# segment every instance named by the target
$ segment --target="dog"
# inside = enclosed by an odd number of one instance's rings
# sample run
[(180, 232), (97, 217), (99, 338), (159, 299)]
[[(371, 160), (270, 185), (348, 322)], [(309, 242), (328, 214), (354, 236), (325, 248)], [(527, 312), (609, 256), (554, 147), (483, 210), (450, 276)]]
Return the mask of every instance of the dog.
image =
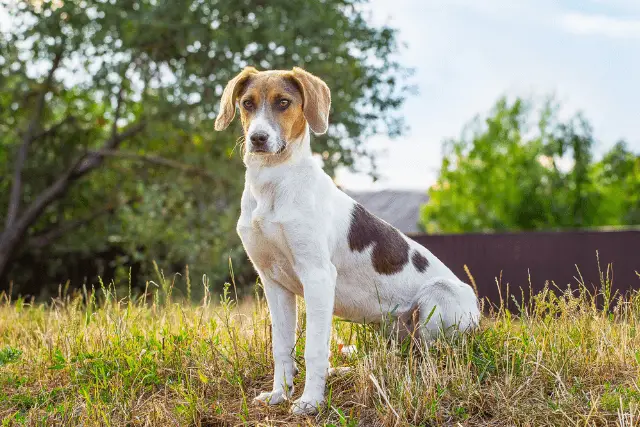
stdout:
[(228, 82), (221, 97), (220, 110), (215, 122), (215, 130), (227, 129), (239, 108), (245, 139), (243, 159), (246, 166), (245, 183), (237, 229), (243, 245), (261, 280), (271, 316), (274, 366), (273, 389), (258, 395), (254, 401), (278, 404), (290, 398), (294, 390), (293, 379), (297, 371), (293, 357), (296, 338), (296, 295), (304, 298), (306, 309), (305, 385), (301, 397), (291, 404), (293, 414), (314, 414), (323, 401), (329, 366), (329, 353), (333, 314), (351, 321), (378, 323), (390, 316), (405, 332), (417, 328), (420, 337), (430, 341), (444, 330), (468, 331), (478, 325), (480, 315), (477, 298), (472, 288), (460, 280), (432, 253), (365, 209), (337, 187), (312, 155), (310, 134), (322, 135), (328, 130), (331, 95), (329, 87), (318, 77), (302, 69), (261, 71), (249, 66)]

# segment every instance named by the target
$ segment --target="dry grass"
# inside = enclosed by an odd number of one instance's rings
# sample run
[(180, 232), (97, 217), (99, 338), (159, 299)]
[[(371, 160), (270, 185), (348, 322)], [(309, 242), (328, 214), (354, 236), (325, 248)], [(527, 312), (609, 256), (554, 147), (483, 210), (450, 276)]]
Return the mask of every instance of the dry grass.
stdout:
[[(112, 287), (56, 299), (47, 305), (4, 300), (0, 307), (0, 413), (4, 425), (163, 425), (204, 425), (209, 426), (254, 425), (333, 425), (337, 426), (452, 425), (640, 425), (640, 296), (638, 292), (621, 299), (610, 297), (610, 283), (605, 279), (596, 295), (581, 285), (579, 292), (561, 292), (551, 286), (534, 296), (517, 319), (505, 306), (494, 308), (477, 333), (454, 341), (442, 339), (426, 351), (411, 341), (390, 344), (370, 327), (335, 321), (335, 334), (342, 342), (355, 344), (360, 351), (350, 358), (340, 355), (334, 340), (332, 364), (352, 366), (351, 373), (329, 379), (326, 404), (316, 418), (296, 418), (289, 415), (287, 403), (275, 407), (253, 406), (251, 400), (259, 391), (270, 389), (272, 371), (268, 313), (264, 300), (256, 297), (237, 306), (229, 290), (219, 300), (208, 293), (198, 306), (173, 301), (170, 284), (163, 280), (151, 300), (118, 297)], [(296, 396), (300, 395), (304, 373), (304, 316), (300, 315), (300, 336), (295, 353), (301, 370), (296, 383)]]

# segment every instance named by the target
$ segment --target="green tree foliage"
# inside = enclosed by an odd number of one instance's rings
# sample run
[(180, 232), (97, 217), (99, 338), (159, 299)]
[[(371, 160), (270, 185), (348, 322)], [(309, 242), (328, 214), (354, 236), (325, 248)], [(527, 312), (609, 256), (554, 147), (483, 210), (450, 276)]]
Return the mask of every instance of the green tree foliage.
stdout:
[[(404, 99), (407, 71), (393, 59), (398, 48), (395, 31), (389, 27), (373, 28), (365, 21), (360, 0), (215, 1), (165, 1), (161, 0), (109, 1), (56, 1), (17, 1), (5, 6), (11, 20), (8, 31), (0, 35), (0, 228), (0, 281), (43, 285), (65, 269), (65, 254), (92, 255), (117, 248), (117, 266), (139, 263), (144, 271), (150, 271), (154, 259), (167, 271), (176, 271), (189, 264), (196, 277), (205, 272), (217, 281), (228, 273), (227, 256), (245, 260), (234, 231), (243, 179), (243, 168), (236, 142), (241, 127), (222, 133), (213, 133), (213, 122), (225, 83), (247, 64), (263, 69), (301, 66), (322, 77), (332, 89), (333, 101), (328, 134), (314, 139), (314, 146), (331, 174), (338, 165), (352, 166), (356, 158), (369, 157), (361, 143), (373, 134), (400, 135), (404, 126), (397, 112)], [(27, 265), (9, 261), (25, 258), (41, 260), (47, 274), (36, 277)]]
[(601, 224), (622, 225), (640, 225), (640, 156), (630, 151), (624, 142), (618, 142), (610, 151), (606, 153), (602, 160), (592, 167), (593, 180), (601, 195), (602, 199), (599, 211), (599, 219)]
[(560, 120), (557, 107), (551, 101), (536, 109), (532, 103), (519, 99), (510, 102), (506, 99), (500, 99), (486, 119), (477, 118), (465, 128), (460, 138), (444, 142), (444, 157), (437, 183), (429, 190), (430, 200), (421, 210), (421, 224), (429, 232), (462, 232), (574, 228), (598, 226), (640, 224), (640, 157), (628, 150), (624, 142), (620, 142), (599, 161), (594, 161), (593, 151), (595, 142), (590, 125), (580, 114), (564, 121)]

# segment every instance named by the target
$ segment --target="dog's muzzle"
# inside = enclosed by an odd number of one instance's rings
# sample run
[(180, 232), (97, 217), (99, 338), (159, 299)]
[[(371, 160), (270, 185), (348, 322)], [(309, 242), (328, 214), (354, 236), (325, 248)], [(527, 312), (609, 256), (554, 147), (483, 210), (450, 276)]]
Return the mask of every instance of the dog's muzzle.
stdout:
[(258, 131), (251, 134), (250, 139), (250, 152), (264, 153), (268, 153), (269, 143), (269, 136), (266, 132)]

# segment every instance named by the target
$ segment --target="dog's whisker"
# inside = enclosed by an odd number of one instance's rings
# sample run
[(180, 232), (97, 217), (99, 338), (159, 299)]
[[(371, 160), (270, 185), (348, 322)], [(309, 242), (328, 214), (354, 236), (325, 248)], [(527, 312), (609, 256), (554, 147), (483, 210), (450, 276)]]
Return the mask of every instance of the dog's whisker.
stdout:
[(238, 154), (242, 154), (242, 153), (246, 140), (244, 135), (241, 135), (241, 136), (237, 138), (236, 142), (232, 150), (232, 155), (233, 153), (239, 145), (240, 147), (240, 153)]

